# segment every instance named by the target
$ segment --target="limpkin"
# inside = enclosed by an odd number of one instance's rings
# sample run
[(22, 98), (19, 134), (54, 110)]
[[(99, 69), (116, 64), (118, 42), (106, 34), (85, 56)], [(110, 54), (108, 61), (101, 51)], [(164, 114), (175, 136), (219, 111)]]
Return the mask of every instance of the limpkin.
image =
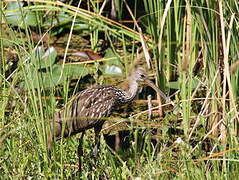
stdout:
[(82, 149), (82, 141), (84, 133), (87, 129), (94, 128), (95, 134), (95, 147), (96, 152), (99, 144), (99, 134), (105, 121), (104, 117), (110, 116), (112, 110), (116, 107), (127, 103), (133, 100), (139, 90), (139, 86), (146, 85), (150, 86), (164, 98), (166, 102), (173, 103), (172, 101), (149, 80), (146, 73), (144, 72), (142, 68), (136, 68), (129, 76), (127, 89), (123, 90), (110, 85), (98, 85), (84, 90), (80, 92), (67, 103), (64, 108), (57, 112), (55, 114), (53, 122), (53, 131), (52, 131), (48, 141), (50, 147), (53, 138), (58, 139), (62, 137), (67, 137), (82, 132), (78, 147), (79, 165), (79, 171), (81, 168), (81, 164), (80, 157), (83, 154)]

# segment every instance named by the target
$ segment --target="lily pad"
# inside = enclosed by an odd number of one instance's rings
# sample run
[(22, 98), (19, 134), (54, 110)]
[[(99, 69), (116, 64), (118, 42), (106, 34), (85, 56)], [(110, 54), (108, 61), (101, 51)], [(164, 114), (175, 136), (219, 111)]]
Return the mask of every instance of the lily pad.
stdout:
[[(85, 67), (82, 65), (65, 65), (65, 66), (54, 64), (56, 65), (53, 65), (50, 71), (45, 72), (39, 71), (35, 68), (30, 68), (29, 72), (26, 78), (26, 81), (34, 88), (40, 87), (49, 88), (55, 87), (57, 85), (63, 84), (66, 80), (71, 79), (81, 78), (87, 75), (93, 71), (94, 69), (89, 67)], [(26, 85), (26, 82), (23, 82), (23, 88), (27, 89)]]
[(35, 12), (28, 10), (24, 10), (23, 7), (23, 2), (9, 2), (7, 5), (7, 9), (5, 14), (7, 23), (11, 24), (15, 26), (20, 26), (18, 27), (24, 28), (24, 24), (32, 26), (37, 26), (38, 24), (37, 14)]
[(54, 47), (50, 47), (45, 51), (43, 47), (42, 46), (38, 46), (40, 47), (37, 47), (35, 51), (35, 55), (36, 57), (32, 59), (31, 60), (31, 61), (35, 66), (37, 69), (40, 69), (49, 67), (54, 64), (55, 61), (57, 56), (57, 53)]
[(105, 59), (110, 59), (106, 61), (104, 66), (101, 68), (101, 72), (102, 71), (104, 75), (122, 75), (123, 71), (123, 66), (118, 55), (110, 48), (109, 47), (106, 51), (104, 58)]

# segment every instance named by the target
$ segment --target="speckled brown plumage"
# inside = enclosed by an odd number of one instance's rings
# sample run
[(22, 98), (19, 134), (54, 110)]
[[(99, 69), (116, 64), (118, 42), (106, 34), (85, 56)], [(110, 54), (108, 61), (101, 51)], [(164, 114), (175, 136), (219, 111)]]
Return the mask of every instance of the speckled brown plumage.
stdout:
[(126, 96), (124, 91), (113, 86), (102, 85), (98, 85), (91, 88), (85, 89), (87, 90), (82, 91), (77, 95), (69, 102), (65, 106), (62, 110), (56, 113), (54, 118), (55, 126), (55, 137), (60, 138), (62, 130), (62, 125), (65, 121), (64, 137), (76, 134), (83, 131), (97, 126), (102, 124), (105, 121), (100, 119), (103, 117), (108, 117), (113, 109), (117, 106), (127, 103), (127, 99), (122, 98)]
[[(115, 107), (132, 101), (138, 92), (140, 86), (147, 84), (153, 88), (167, 100), (165, 101), (172, 101), (164, 95), (152, 82), (148, 80), (147, 75), (141, 68), (136, 68), (130, 75), (127, 80), (129, 85), (124, 89), (120, 89), (113, 86), (107, 85), (98, 85), (87, 89), (82, 91), (72, 98), (60, 111), (55, 113), (54, 119), (52, 125), (52, 130), (49, 136), (48, 143), (48, 147), (51, 148), (53, 138), (58, 139), (76, 134), (82, 132), (82, 138), (83, 140), (84, 131), (93, 127), (95, 131), (95, 136), (96, 150), (99, 144), (99, 134), (101, 130), (103, 124), (105, 120), (101, 118), (110, 116), (111, 112)], [(82, 141), (80, 141), (78, 148), (78, 156), (80, 157), (83, 154), (82, 149)], [(79, 169), (81, 169), (81, 163), (79, 158)]]

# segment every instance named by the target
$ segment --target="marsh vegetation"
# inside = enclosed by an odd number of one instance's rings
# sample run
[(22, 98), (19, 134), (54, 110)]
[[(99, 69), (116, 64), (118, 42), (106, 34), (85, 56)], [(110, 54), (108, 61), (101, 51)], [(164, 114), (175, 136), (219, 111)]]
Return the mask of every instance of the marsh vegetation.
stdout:
[[(5, 179), (72, 179), (76, 178), (103, 179), (133, 179), (137, 177), (144, 179), (235, 179), (239, 177), (239, 160), (238, 131), (239, 115), (238, 111), (239, 79), (239, 3), (234, 0), (199, 0), (144, 0), (140, 1), (112, 0), (53, 1), (33, 0), (26, 1), (14, 0), (2, 0), (0, 4), (0, 121), (0, 178)], [(121, 83), (135, 64), (139, 65), (145, 69), (151, 78), (175, 103), (174, 107), (160, 99), (152, 89), (145, 87), (132, 103), (114, 111), (103, 128), (101, 139), (100, 155), (95, 165), (92, 159), (91, 152), (94, 147), (92, 130), (88, 130), (84, 140), (84, 154), (82, 175), (77, 173), (77, 154), (76, 149), (80, 135), (73, 136), (54, 143), (52, 158), (48, 157), (47, 136), (54, 113), (64, 106), (76, 93), (88, 87), (98, 84), (109, 84), (121, 87)], [(150, 94), (153, 100), (146, 100)], [(147, 104), (153, 104), (151, 109)]]

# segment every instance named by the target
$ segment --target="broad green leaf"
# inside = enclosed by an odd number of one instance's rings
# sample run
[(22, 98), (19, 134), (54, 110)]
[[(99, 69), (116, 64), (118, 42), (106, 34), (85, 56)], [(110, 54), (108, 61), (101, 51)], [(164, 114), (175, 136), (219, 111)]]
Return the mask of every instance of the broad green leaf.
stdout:
[(110, 48), (109, 47), (106, 51), (104, 58), (107, 59), (111, 59), (107, 61), (106, 60), (106, 64), (111, 65), (115, 65), (121, 67), (122, 65), (122, 64), (118, 55)]
[[(180, 89), (181, 87), (181, 86), (179, 81), (172, 81), (174, 82), (170, 82), (167, 84), (167, 88), (168, 87), (172, 89)], [(192, 84), (192, 89), (195, 89), (197, 87), (198, 83), (199, 83), (201, 82), (197, 79), (193, 79)]]
[(37, 69), (40, 69), (49, 67), (54, 64), (55, 61), (57, 56), (57, 53), (54, 47), (49, 47), (45, 52), (44, 49), (42, 46), (38, 46), (40, 47), (37, 47), (35, 51), (36, 57), (36, 58), (31, 59), (31, 62), (35, 65)]
[(58, 12), (56, 15), (55, 13), (55, 18), (49, 18), (44, 21), (44, 25), (52, 26), (55, 25), (60, 25), (65, 24), (69, 22), (72, 22), (72, 16), (71, 16), (63, 11)]
[[(65, 81), (67, 79), (72, 79), (81, 78), (87, 75), (92, 73), (94, 70), (95, 69), (88, 67), (83, 66), (85, 65), (74, 65), (68, 64), (64, 66), (62, 77), (60, 81), (58, 82), (61, 82)], [(63, 66), (55, 64), (56, 65), (53, 65), (52, 73), (52, 77), (55, 79), (59, 78), (60, 77)]]
[(37, 18), (37, 14), (35, 12), (28, 10), (24, 10), (23, 7), (23, 3), (21, 2), (9, 2), (7, 5), (6, 19), (7, 23), (17, 26), (22, 27), (23, 29), (24, 22), (27, 25), (33, 26), (37, 26), (38, 24)]
[(23, 15), (20, 11), (20, 8), (24, 7), (23, 6), (23, 2), (9, 2), (7, 5), (7, 10), (10, 10), (4, 15), (6, 15), (6, 19), (9, 24), (16, 25), (20, 25), (22, 23)]
[(121, 68), (117, 66), (113, 65), (106, 65), (108, 64), (104, 65), (104, 74), (107, 75), (122, 75), (123, 73)]
[[(63, 84), (66, 80), (71, 79), (81, 78), (93, 72), (94, 70), (93, 68), (85, 67), (81, 65), (65, 65), (61, 77), (61, 73), (63, 66), (61, 65), (53, 65), (51, 71), (43, 72), (40, 71), (40, 72), (35, 68), (33, 68), (29, 66), (29, 72), (30, 72), (26, 78), (28, 82), (29, 85), (30, 83), (33, 87), (34, 88), (40, 87), (49, 88), (55, 87), (56, 85)], [(26, 89), (26, 82), (25, 82), (22, 84), (25, 89)]]
[(31, 11), (27, 11), (25, 18), (25, 23), (30, 26), (37, 26), (38, 25), (38, 21), (36, 12)]
[(123, 71), (122, 72), (123, 66), (120, 60), (120, 59), (114, 51), (110, 48), (109, 47), (106, 51), (104, 58), (109, 60), (106, 61), (104, 66), (101, 69), (103, 73), (103, 74), (108, 75), (122, 75)]

